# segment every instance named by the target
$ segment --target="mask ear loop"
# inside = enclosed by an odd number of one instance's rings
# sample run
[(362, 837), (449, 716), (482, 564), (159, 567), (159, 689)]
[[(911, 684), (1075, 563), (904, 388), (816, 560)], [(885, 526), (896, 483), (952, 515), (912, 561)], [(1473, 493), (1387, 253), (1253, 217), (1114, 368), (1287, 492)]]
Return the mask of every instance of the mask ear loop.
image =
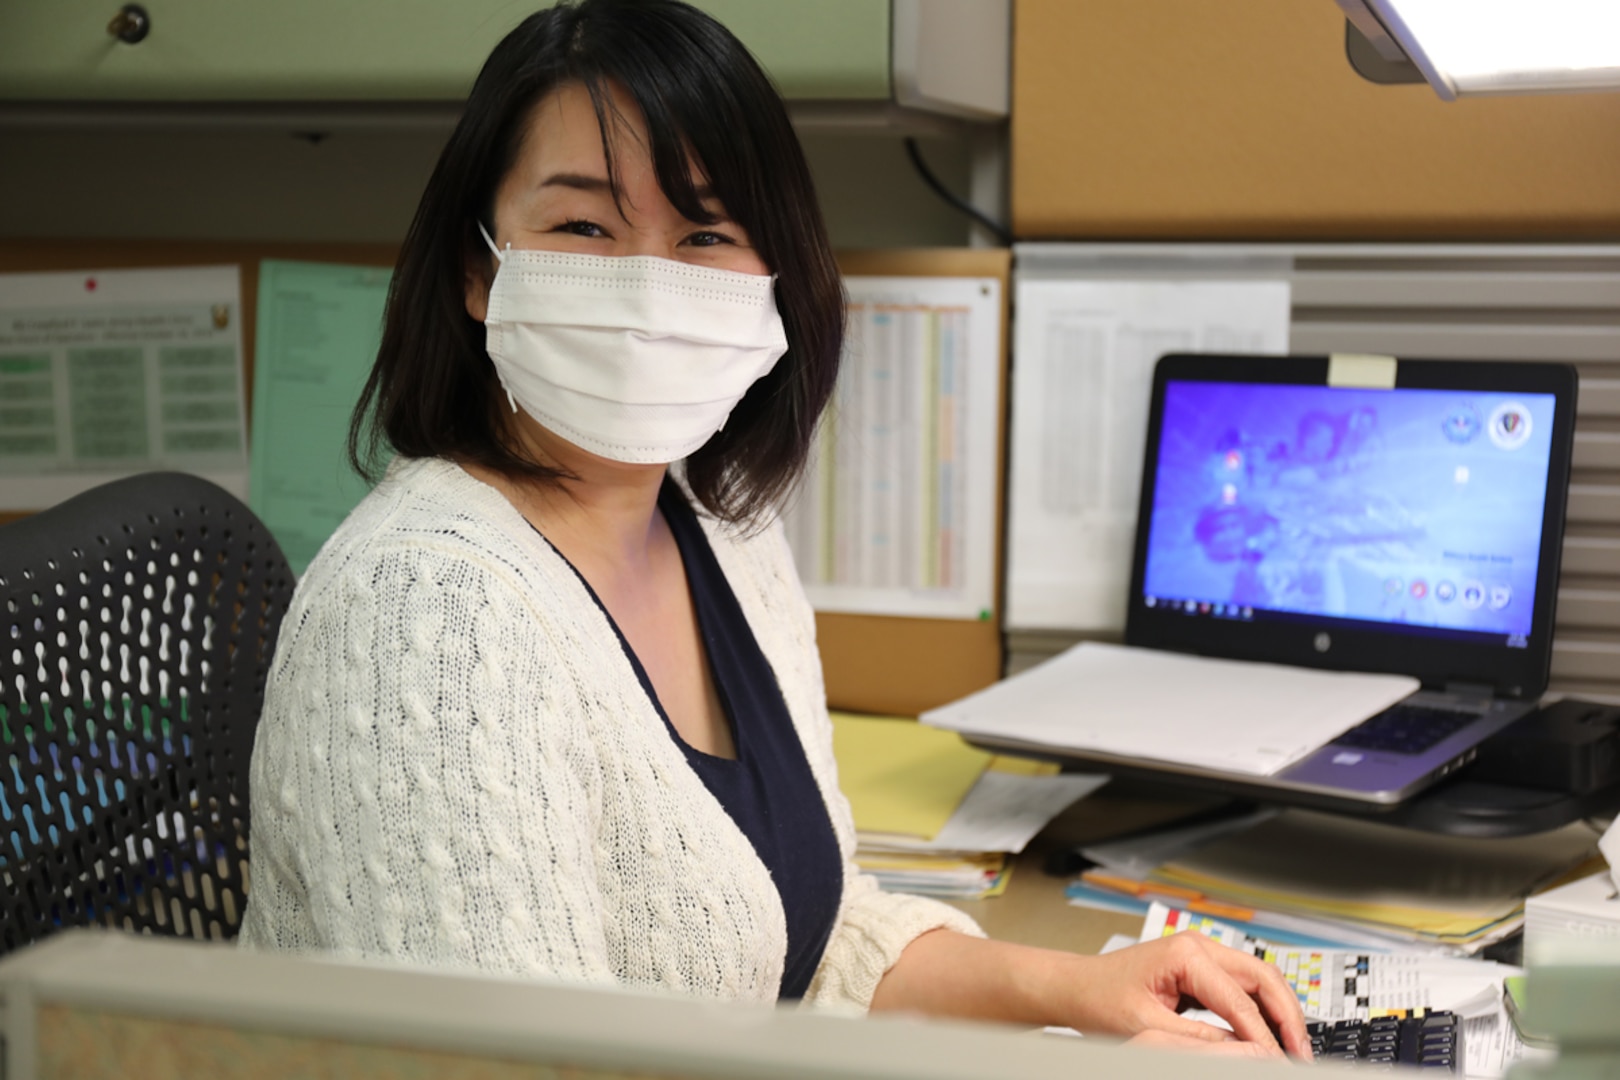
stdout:
[[(497, 246), (482, 221), (478, 221), (477, 225), (480, 233), (488, 246), (499, 262), (504, 263), (505, 255)], [(519, 412), (513, 394), (502, 379), (502, 385), (507, 395), (510, 408), (514, 414)], [(510, 243), (507, 243), (507, 251), (510, 251)]]
[[(504, 262), (505, 254), (497, 246), (483, 223), (478, 220), (477, 225), (480, 233), (485, 240), (487, 245), (498, 260)], [(509, 252), (511, 248), (509, 241), (505, 249)]]

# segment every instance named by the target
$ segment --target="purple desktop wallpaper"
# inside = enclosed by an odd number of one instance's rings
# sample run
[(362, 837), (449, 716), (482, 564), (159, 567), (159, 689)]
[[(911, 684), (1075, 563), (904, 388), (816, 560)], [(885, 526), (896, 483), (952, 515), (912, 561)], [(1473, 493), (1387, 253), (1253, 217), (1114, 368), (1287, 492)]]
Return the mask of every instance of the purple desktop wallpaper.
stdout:
[(1399, 623), (1524, 637), (1531, 626), (1555, 400), (1552, 396), (1407, 389), (1385, 390), (1179, 381), (1167, 386), (1143, 592), (1153, 606), (1205, 602), (1215, 606)]

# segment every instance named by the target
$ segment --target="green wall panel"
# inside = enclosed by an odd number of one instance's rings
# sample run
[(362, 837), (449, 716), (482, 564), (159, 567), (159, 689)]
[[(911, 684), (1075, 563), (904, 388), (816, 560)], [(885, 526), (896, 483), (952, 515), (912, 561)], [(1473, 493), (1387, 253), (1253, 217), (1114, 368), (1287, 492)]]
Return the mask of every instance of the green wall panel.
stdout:
[[(509, 0), (148, 0), (152, 31), (144, 41), (130, 46), (108, 36), (106, 25), (120, 5), (114, 0), (0, 0), (0, 100), (193, 101), (442, 101), (464, 98), (482, 61), (501, 36), (543, 3), (514, 3)], [(753, 50), (789, 99), (886, 99), (890, 90), (890, 17), (888, 0), (696, 0), (728, 26)]]

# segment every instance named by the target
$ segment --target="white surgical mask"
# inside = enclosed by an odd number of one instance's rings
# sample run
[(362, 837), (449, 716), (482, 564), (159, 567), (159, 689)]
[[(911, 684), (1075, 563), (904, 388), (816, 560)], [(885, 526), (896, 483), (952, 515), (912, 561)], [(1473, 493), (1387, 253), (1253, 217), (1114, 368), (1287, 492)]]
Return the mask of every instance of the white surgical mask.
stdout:
[(688, 456), (720, 429), (749, 386), (772, 369), (788, 347), (774, 299), (774, 277), (694, 266), (653, 256), (611, 257), (496, 247), (481, 223), (479, 228), (500, 262), (488, 299), (486, 347), (514, 412), (519, 406), (549, 430), (599, 456), (628, 463), (669, 463)]

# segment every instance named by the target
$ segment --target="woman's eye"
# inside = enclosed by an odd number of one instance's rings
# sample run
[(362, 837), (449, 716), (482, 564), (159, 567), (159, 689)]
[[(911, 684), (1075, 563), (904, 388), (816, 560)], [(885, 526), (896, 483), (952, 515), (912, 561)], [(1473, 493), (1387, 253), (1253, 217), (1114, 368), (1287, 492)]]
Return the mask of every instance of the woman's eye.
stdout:
[(572, 234), (585, 237), (606, 237), (607, 233), (601, 227), (590, 221), (581, 219), (573, 219), (566, 221), (559, 230)]
[(690, 236), (687, 242), (698, 247), (706, 247), (724, 244), (730, 244), (734, 242), (730, 237), (720, 233), (708, 231), (701, 231)]

